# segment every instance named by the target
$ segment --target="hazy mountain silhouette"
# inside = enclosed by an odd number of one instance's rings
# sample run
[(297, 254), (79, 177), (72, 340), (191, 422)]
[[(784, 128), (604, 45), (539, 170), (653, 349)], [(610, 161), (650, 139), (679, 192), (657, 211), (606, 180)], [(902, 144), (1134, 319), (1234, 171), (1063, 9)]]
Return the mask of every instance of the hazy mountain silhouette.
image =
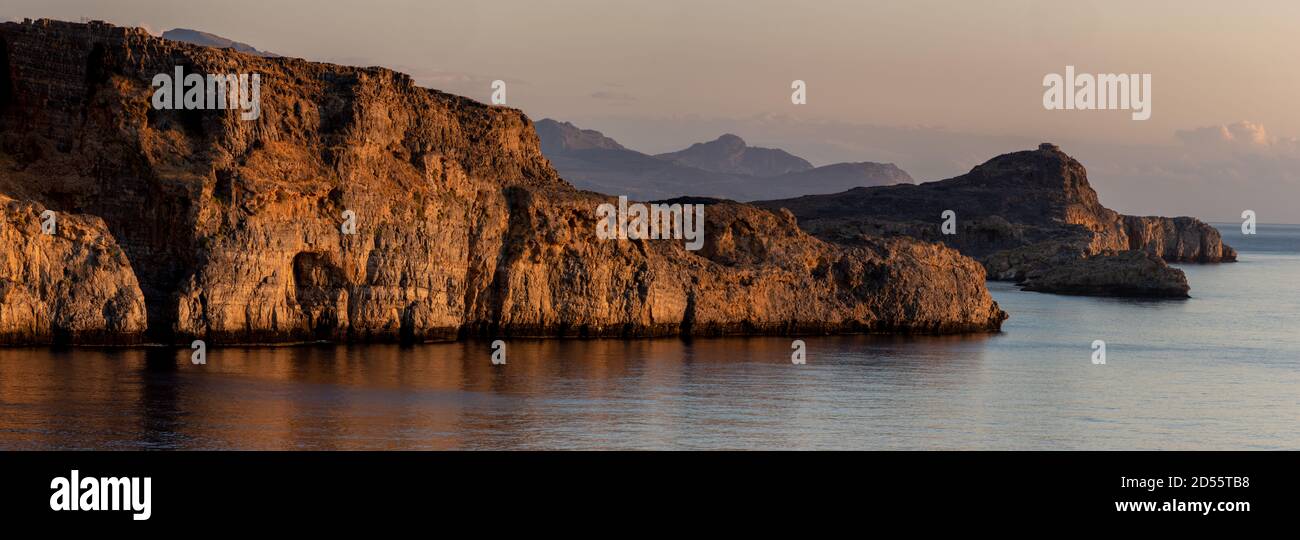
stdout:
[(909, 175), (894, 165), (868, 162), (844, 163), (815, 167), (803, 159), (778, 149), (750, 147), (738, 136), (727, 134), (713, 141), (695, 144), (681, 151), (654, 156), (628, 149), (598, 131), (581, 129), (571, 123), (545, 119), (535, 122), (543, 153), (563, 177), (579, 188), (645, 200), (670, 198), (680, 196), (709, 196), (743, 201), (841, 192), (857, 187), (914, 183)]
[(789, 187), (785, 191), (806, 194), (819, 194), (836, 193), (859, 187), (868, 187), (899, 184), (911, 184), (915, 182), (910, 175), (892, 163), (859, 162), (833, 164), (802, 171), (788, 173), (770, 178), (770, 183)]
[(161, 37), (165, 39), (218, 48), (229, 48), (244, 53), (267, 57), (281, 57), (277, 54), (259, 50), (248, 44), (236, 41), (217, 35), (192, 29), (176, 28), (163, 33)]
[(742, 138), (733, 134), (725, 134), (713, 141), (694, 144), (684, 150), (656, 155), (655, 157), (684, 165), (715, 172), (763, 177), (767, 177), (808, 170), (813, 168), (812, 164), (805, 160), (781, 150), (748, 146)]
[(543, 153), (593, 149), (624, 150), (624, 146), (594, 130), (583, 130), (567, 122), (558, 122), (549, 119), (545, 119), (534, 124), (541, 142)]

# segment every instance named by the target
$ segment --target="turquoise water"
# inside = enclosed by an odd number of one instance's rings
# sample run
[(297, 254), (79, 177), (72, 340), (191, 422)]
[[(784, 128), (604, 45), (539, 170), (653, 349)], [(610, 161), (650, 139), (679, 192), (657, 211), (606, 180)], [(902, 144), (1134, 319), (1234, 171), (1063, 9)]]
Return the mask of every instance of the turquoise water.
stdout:
[[(994, 295), (1011, 316), (1000, 335), (948, 337), (807, 337), (807, 365), (790, 363), (791, 338), (510, 341), (505, 366), (492, 366), (489, 345), (478, 342), (401, 347), (388, 345), (210, 349), (206, 366), (189, 364), (189, 352), (154, 349), (88, 350), (0, 349), (0, 448), (418, 449), (1300, 449), (1300, 226), (1261, 225), (1257, 236), (1243, 239), (1236, 225), (1224, 225), (1225, 238), (1242, 253), (1238, 264), (1183, 265), (1192, 286), (1191, 299), (1154, 301), (1059, 296), (1021, 292), (1009, 284), (989, 283)], [(1093, 340), (1106, 341), (1107, 363), (1093, 364)]]

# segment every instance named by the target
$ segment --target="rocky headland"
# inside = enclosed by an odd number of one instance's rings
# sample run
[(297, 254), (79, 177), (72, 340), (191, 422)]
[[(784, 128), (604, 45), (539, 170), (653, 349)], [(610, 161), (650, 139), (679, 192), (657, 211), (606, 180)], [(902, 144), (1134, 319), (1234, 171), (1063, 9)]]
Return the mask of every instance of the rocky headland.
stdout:
[[(851, 245), (821, 240), (802, 231), (791, 213), (724, 201), (707, 201), (704, 248), (688, 252), (679, 241), (612, 241), (596, 238), (595, 208), (612, 197), (576, 189), (560, 178), (542, 152), (533, 124), (523, 113), (416, 86), (408, 76), (381, 68), (356, 68), (255, 55), (164, 40), (134, 28), (42, 20), (0, 24), (0, 339), (0, 344), (188, 342), (197, 337), (213, 343), (454, 339), (466, 336), (635, 336), (857, 332), (995, 332), (1006, 317), (985, 289), (985, 267), (949, 247), (905, 237), (860, 238)], [(243, 121), (238, 110), (160, 110), (151, 106), (151, 78), (179, 67), (189, 74), (257, 73), (261, 78), (259, 118)], [(48, 235), (41, 225), (48, 209), (58, 224)], [(356, 234), (341, 231), (347, 215), (354, 217)]]
[[(850, 245), (865, 238), (908, 237), (943, 243), (983, 263), (991, 279), (1017, 281), (1029, 290), (1067, 294), (1163, 297), (1187, 297), (1189, 288), (1184, 272), (1169, 266), (1169, 262), (1232, 262), (1237, 253), (1223, 241), (1216, 229), (1194, 218), (1139, 217), (1122, 215), (1101, 205), (1082, 165), (1053, 145), (1045, 143), (1035, 150), (1000, 155), (956, 178), (919, 184), (860, 188), (832, 195), (820, 195), (754, 203), (759, 206), (791, 211), (804, 229), (827, 241)], [(944, 234), (942, 227), (947, 210), (956, 222), (951, 234)]]

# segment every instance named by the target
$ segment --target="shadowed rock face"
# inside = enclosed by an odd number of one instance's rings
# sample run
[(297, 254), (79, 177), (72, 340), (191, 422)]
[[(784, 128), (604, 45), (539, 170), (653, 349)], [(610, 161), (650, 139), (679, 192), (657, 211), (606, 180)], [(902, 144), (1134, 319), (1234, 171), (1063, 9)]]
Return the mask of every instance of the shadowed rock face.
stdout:
[[(1237, 253), (1224, 243), (1216, 229), (1193, 218), (1134, 217), (1121, 215), (1101, 205), (1082, 165), (1053, 145), (1045, 144), (1038, 149), (1001, 155), (956, 178), (921, 184), (860, 188), (837, 194), (754, 203), (762, 207), (790, 209), (804, 228), (824, 239), (845, 243), (864, 235), (901, 235), (941, 242), (981, 261), (993, 279), (1025, 281), (1062, 264), (1089, 265), (1089, 286), (1067, 291), (1065, 286), (1054, 288), (1050, 283), (1065, 283), (1059, 279), (1036, 283), (1033, 291), (1133, 295), (1143, 291), (1166, 291), (1185, 287), (1185, 276), (1164, 262), (1234, 262)], [(957, 234), (943, 235), (940, 228), (946, 210), (956, 212)], [(1115, 256), (1131, 249), (1151, 256), (1123, 257), (1106, 263), (1077, 261)], [(1117, 271), (1126, 265), (1141, 265), (1126, 271)], [(1111, 275), (1109, 284), (1100, 276)]]
[(1157, 298), (1184, 298), (1188, 296), (1189, 287), (1183, 271), (1170, 267), (1157, 257), (1143, 251), (1127, 250), (1108, 256), (1097, 256), (1060, 262), (1044, 268), (1027, 276), (1024, 285), (1024, 290), (1050, 292), (1062, 294), (1146, 297)]
[[(403, 74), (241, 54), (154, 38), (142, 30), (43, 20), (0, 24), (0, 205), (6, 210), (0, 227), (0, 343), (187, 342), (196, 336), (215, 344), (312, 340), (437, 340), (464, 336), (614, 336), (843, 332), (955, 332), (996, 330), (1006, 317), (984, 288), (984, 268), (950, 248), (908, 239), (865, 239), (850, 247), (823, 242), (803, 232), (789, 213), (722, 201), (707, 201), (704, 249), (688, 252), (681, 241), (609, 241), (596, 238), (596, 207), (612, 198), (575, 189), (559, 178), (542, 155), (532, 123), (521, 112), (417, 87)], [(261, 77), (261, 117), (243, 122), (235, 110), (153, 110), (151, 78), (179, 65), (188, 73), (258, 73)], [(38, 215), (46, 208), (58, 213), (58, 236), (41, 235)], [(356, 213), (356, 235), (339, 232), (345, 210)]]

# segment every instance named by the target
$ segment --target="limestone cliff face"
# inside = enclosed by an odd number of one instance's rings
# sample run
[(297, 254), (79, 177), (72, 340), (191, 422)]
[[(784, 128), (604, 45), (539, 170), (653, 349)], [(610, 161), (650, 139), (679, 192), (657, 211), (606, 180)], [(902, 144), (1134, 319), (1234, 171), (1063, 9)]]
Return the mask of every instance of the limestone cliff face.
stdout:
[(1186, 217), (1169, 218), (1146, 216), (1126, 216), (1122, 216), (1125, 235), (1128, 239), (1128, 248), (1147, 252), (1169, 262), (1231, 262), (1236, 260), (1236, 251), (1223, 242), (1219, 231), (1213, 227), (1194, 218)]
[(0, 281), (0, 344), (42, 344), (53, 337), (69, 341), (127, 344), (138, 343), (146, 330), (145, 303), (129, 262), (100, 219), (86, 216), (55, 216), (49, 235), (41, 231), (43, 207), (0, 195)]
[[(1093, 265), (1089, 285), (1059, 292), (1084, 292), (1103, 295), (1108, 289), (1101, 276), (1110, 274), (1115, 295), (1155, 290), (1154, 296), (1177, 296), (1162, 291), (1185, 289), (1185, 277), (1165, 262), (1234, 262), (1237, 253), (1223, 242), (1216, 229), (1193, 218), (1138, 217), (1121, 215), (1101, 205), (1082, 165), (1054, 145), (1046, 144), (1035, 150), (1010, 153), (992, 159), (961, 176), (936, 182), (855, 189), (839, 194), (760, 202), (759, 206), (790, 209), (805, 228), (825, 239), (836, 240), (861, 234), (906, 236), (944, 243), (980, 260), (994, 279), (1023, 281), (1067, 262), (1079, 269), (1075, 261), (1114, 256), (1133, 249), (1156, 258), (1154, 264), (1145, 257), (1122, 257), (1106, 263)], [(958, 223), (955, 234), (943, 235), (940, 226), (948, 209), (954, 212)], [(1049, 291), (1051, 287), (1041, 280), (1033, 290)], [(1137, 265), (1122, 272), (1112, 271), (1126, 265)]]
[[(339, 340), (451, 339), (468, 334), (499, 336), (640, 336), (681, 334), (881, 331), (948, 332), (997, 330), (1005, 316), (983, 287), (984, 268), (950, 248), (905, 239), (865, 239), (851, 247), (822, 242), (801, 231), (789, 213), (708, 200), (704, 250), (687, 252), (680, 241), (606, 241), (595, 237), (595, 208), (610, 197), (576, 190), (559, 178), (542, 154), (531, 121), (520, 112), (418, 87), (400, 73), (256, 56), (161, 40), (137, 29), (42, 20), (0, 27), (0, 192), (8, 203), (0, 260), (7, 263), (0, 303), (0, 342), (184, 341), (196, 336), (216, 343)], [(245, 122), (236, 110), (154, 110), (150, 80), (178, 66), (188, 73), (258, 73), (261, 78), (261, 117)], [(44, 207), (57, 212), (65, 239), (40, 237), (37, 215)], [(341, 232), (345, 211), (355, 217), (356, 235)]]

